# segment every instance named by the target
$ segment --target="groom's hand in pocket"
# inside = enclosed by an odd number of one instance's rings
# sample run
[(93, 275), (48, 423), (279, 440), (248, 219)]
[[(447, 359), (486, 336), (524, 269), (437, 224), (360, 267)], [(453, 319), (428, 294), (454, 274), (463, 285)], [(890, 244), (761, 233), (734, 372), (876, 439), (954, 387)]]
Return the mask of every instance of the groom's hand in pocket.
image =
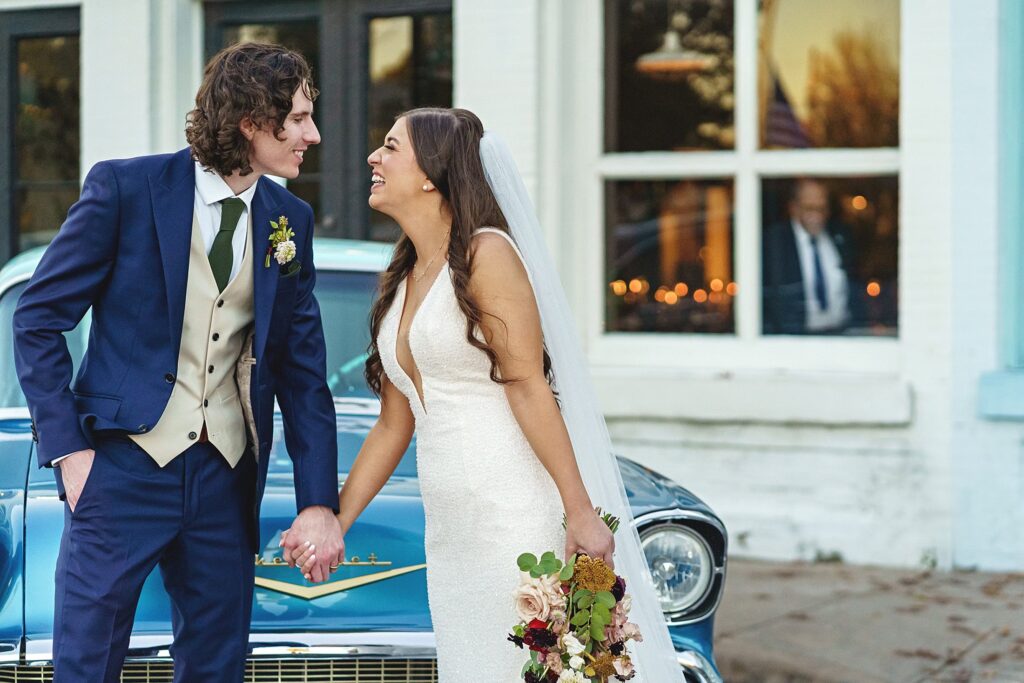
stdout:
[(299, 566), (308, 580), (317, 583), (325, 581), (330, 575), (332, 567), (336, 567), (344, 558), (344, 545), (341, 527), (332, 510), (323, 506), (311, 506), (302, 510), (282, 539), (285, 558), (290, 566)]
[(61, 459), (55, 466), (59, 468), (61, 477), (65, 491), (65, 498), (72, 512), (74, 512), (92, 467), (95, 453), (91, 448), (75, 452)]

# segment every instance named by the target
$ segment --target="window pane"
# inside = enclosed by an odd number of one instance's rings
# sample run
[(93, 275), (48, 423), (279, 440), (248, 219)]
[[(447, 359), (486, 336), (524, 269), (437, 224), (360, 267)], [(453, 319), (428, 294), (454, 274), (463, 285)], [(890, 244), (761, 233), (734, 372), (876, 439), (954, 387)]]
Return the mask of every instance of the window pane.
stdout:
[(760, 7), (759, 91), (761, 146), (765, 148), (846, 147), (898, 147), (899, 93), (899, 0), (829, 0), (827, 7), (819, 0), (761, 0)]
[(15, 40), (15, 59), (17, 66), (16, 87), (17, 105), (14, 124), (14, 209), (19, 236), (16, 248), (20, 250), (49, 242), (63, 221), (69, 208), (78, 197), (79, 157), (79, 40), (77, 36), (42, 37)]
[(607, 331), (637, 331), (715, 333), (734, 333), (733, 303), (738, 286), (733, 277), (733, 185), (730, 179), (695, 181), (621, 181), (608, 183), (606, 193), (608, 200), (606, 327)]
[(15, 209), (19, 219), (18, 227), (19, 233), (18, 250), (22, 251), (37, 246), (48, 244), (56, 235), (67, 215), (68, 209), (79, 198), (80, 190), (77, 180), (72, 182), (44, 183), (44, 187), (20, 187), (15, 194)]
[[(257, 23), (227, 26), (223, 30), (223, 44), (226, 46), (241, 42), (267, 42), (280, 44), (303, 55), (311, 67), (314, 84), (318, 84), (318, 77), (320, 65), (318, 26), (316, 21)], [(302, 183), (302, 198), (311, 204), (315, 211), (319, 205), (320, 184), (319, 180), (312, 180), (311, 176), (320, 172), (320, 145), (312, 145), (305, 152), (299, 178)], [(290, 180), (287, 187), (298, 194)]]
[(707, 150), (730, 149), (734, 146), (733, 2), (729, 0), (606, 0), (605, 26), (606, 66), (605, 147), (608, 152), (667, 150)]
[(765, 334), (841, 334), (851, 336), (896, 336), (898, 317), (898, 185), (896, 176), (863, 178), (770, 179), (763, 182), (763, 330)]
[[(381, 145), (386, 134), (393, 124), (396, 115), (413, 108), (426, 106), (451, 107), (453, 90), (452, 69), (452, 22), (450, 13), (407, 16), (378, 17), (369, 20), (369, 72), (367, 100), (367, 154)], [(397, 225), (385, 215), (370, 211), (370, 239), (394, 242), (400, 232)]]

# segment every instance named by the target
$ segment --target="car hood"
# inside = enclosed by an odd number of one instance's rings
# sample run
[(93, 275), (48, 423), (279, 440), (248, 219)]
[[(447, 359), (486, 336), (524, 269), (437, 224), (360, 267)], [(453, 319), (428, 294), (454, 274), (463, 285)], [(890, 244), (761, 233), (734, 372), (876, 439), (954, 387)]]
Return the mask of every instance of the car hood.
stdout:
[[(252, 624), (252, 633), (290, 633), (394, 631), (411, 632), (431, 630), (426, 594), (423, 542), (423, 511), (415, 481), (398, 479), (388, 484), (346, 536), (347, 563), (322, 584), (307, 583), (298, 571), (281, 563), (280, 532), (290, 526), (295, 516), (294, 488), (280, 477), (268, 482), (261, 515), (261, 550), (254, 558), (256, 579)], [(57, 498), (54, 486), (34, 486), (29, 494), (26, 531), (26, 611), (26, 637), (30, 640), (48, 640), (52, 637), (54, 565), (64, 519), (64, 504)], [(171, 628), (169, 600), (157, 571), (145, 583), (137, 610), (134, 634), (170, 634)]]

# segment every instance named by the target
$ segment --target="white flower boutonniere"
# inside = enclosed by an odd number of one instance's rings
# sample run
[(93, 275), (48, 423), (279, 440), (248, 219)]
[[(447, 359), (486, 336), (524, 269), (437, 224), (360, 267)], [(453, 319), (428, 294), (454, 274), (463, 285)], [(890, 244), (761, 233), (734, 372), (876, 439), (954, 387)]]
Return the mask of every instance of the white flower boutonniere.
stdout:
[[(281, 267), (291, 263), (296, 255), (296, 246), (293, 240), (294, 232), (289, 228), (287, 216), (281, 215), (276, 221), (270, 221), (272, 231), (269, 237), (270, 245), (267, 250), (265, 262), (265, 267), (269, 268), (272, 255)], [(297, 271), (300, 266), (296, 261), (288, 270), (286, 274), (290, 274)]]

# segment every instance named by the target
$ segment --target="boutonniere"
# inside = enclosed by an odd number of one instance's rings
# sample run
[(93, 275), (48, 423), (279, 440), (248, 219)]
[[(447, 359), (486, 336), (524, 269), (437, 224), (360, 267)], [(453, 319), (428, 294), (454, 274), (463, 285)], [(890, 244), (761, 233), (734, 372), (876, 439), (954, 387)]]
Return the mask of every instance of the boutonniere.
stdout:
[(296, 254), (296, 246), (292, 239), (294, 232), (289, 228), (287, 216), (282, 215), (276, 221), (269, 221), (272, 229), (269, 239), (271, 243), (266, 252), (265, 268), (269, 268), (272, 256), (282, 266), (292, 261)]

